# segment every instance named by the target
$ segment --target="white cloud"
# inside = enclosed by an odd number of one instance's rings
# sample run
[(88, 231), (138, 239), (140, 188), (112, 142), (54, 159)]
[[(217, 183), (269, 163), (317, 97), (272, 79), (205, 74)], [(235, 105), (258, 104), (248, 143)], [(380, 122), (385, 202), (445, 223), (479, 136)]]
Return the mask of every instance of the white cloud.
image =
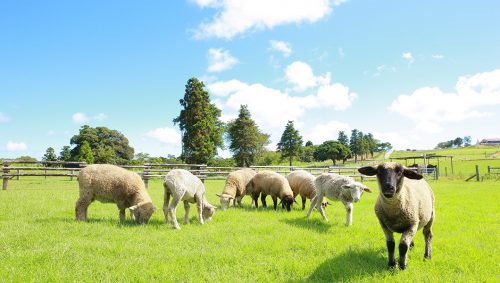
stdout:
[(238, 60), (230, 54), (228, 50), (225, 50), (221, 48), (218, 49), (214, 48), (210, 48), (208, 51), (208, 59), (209, 63), (208, 70), (210, 72), (219, 72), (230, 69), (236, 64), (238, 63)]
[(87, 123), (94, 120), (95, 121), (102, 121), (107, 119), (107, 115), (103, 113), (100, 113), (94, 116), (90, 117), (86, 114), (81, 112), (78, 112), (72, 115), (72, 121), (77, 124), (82, 124)]
[(246, 84), (234, 79), (232, 80), (223, 82), (221, 81), (210, 84), (207, 87), (210, 93), (215, 95), (225, 97), (232, 93), (236, 92), (242, 89), (247, 87), (247, 85)]
[(230, 39), (237, 35), (250, 31), (270, 29), (280, 25), (307, 22), (314, 23), (328, 15), (332, 11), (331, 4), (338, 5), (345, 1), (315, 0), (291, 0), (284, 2), (280, 0), (221, 0), (217, 1), (211, 0), (196, 0), (196, 4), (200, 7), (205, 8), (211, 8), (216, 10), (215, 16), (208, 22), (201, 23), (195, 33), (195, 38), (207, 38), (214, 37)]
[(373, 134), (374, 138), (375, 138), (382, 142), (390, 142), (394, 149), (401, 150), (408, 149), (406, 148), (411, 148), (411, 143), (406, 137), (399, 133), (395, 132), (374, 132)]
[(285, 76), (289, 83), (293, 85), (293, 90), (300, 92), (319, 85), (326, 85), (330, 83), (331, 77), (330, 73), (326, 73), (325, 75), (321, 76), (315, 76), (311, 67), (307, 64), (300, 61), (296, 61), (289, 65), (288, 65), (285, 71)]
[(304, 132), (303, 138), (304, 142), (309, 140), (313, 142), (313, 144), (320, 144), (327, 140), (336, 140), (338, 136), (338, 131), (343, 131), (348, 134), (351, 130), (350, 126), (346, 123), (341, 122), (339, 121), (333, 120), (323, 124), (316, 124), (314, 127), (301, 130), (301, 132)]
[(51, 129), (52, 130), (47, 131), (47, 136), (53, 136), (57, 133), (55, 131)]
[(444, 57), (444, 55), (440, 54), (436, 54), (432, 55), (432, 58), (438, 60), (445, 58)]
[(73, 114), (72, 119), (74, 123), (82, 124), (87, 122), (91, 120), (90, 119), (86, 114), (80, 112), (76, 112), (78, 113)]
[(414, 58), (411, 52), (405, 52), (402, 54), (402, 58), (406, 60), (410, 64), (414, 62)]
[(500, 104), (500, 69), (489, 72), (479, 73), (472, 76), (461, 76), (456, 84), (455, 92), (446, 93), (436, 87), (423, 87), (416, 90), (410, 95), (400, 95), (390, 105), (389, 110), (397, 113), (414, 121), (417, 130), (429, 133), (436, 133), (442, 131), (444, 124), (458, 122), (475, 117), (482, 117), (491, 114), (481, 109), (481, 107), (492, 106)]
[(280, 41), (274, 40), (270, 40), (271, 48), (273, 50), (274, 50), (278, 51), (282, 53), (284, 57), (289, 57), (292, 52), (291, 44), (287, 42)]
[(0, 113), (0, 123), (6, 123), (10, 121), (10, 118), (1, 112)]
[(338, 49), (338, 53), (340, 58), (344, 58), (345, 57), (345, 53), (342, 47), (339, 47)]
[(6, 144), (6, 149), (9, 151), (25, 151), (28, 149), (27, 145), (23, 142), (16, 142), (8, 141), (7, 146)]
[(156, 139), (156, 140), (169, 145), (180, 145), (182, 141), (181, 135), (180, 134), (177, 130), (173, 128), (166, 127), (164, 128), (158, 128), (147, 132), (146, 136)]

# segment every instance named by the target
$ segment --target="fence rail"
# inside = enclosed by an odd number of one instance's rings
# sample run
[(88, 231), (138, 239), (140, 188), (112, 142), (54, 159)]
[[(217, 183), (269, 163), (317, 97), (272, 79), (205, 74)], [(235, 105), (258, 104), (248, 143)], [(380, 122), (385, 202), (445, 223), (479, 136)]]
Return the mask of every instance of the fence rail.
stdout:
[[(88, 165), (84, 162), (56, 162), (34, 161), (20, 161), (6, 160), (2, 162), (3, 168), (1, 168), (3, 184), (2, 185), (3, 190), (6, 190), (10, 179), (30, 176), (39, 177), (69, 177), (71, 181), (78, 176), (80, 170)], [(243, 168), (241, 167), (212, 167), (202, 164), (158, 164), (146, 163), (142, 165), (122, 165), (121, 167), (138, 173), (144, 181), (146, 187), (148, 187), (149, 180), (166, 176), (171, 170), (179, 168), (185, 169), (191, 172), (202, 180), (222, 180), (226, 179), (229, 173)], [(305, 170), (316, 176), (325, 173), (334, 173), (360, 179), (362, 181), (366, 179), (375, 177), (359, 174), (357, 170), (360, 167), (348, 166), (344, 167), (340, 166), (316, 167), (279, 166), (251, 166), (255, 171), (271, 170), (283, 175), (286, 175), (293, 171), (300, 170)], [(418, 168), (418, 172), (432, 178), (437, 179), (437, 170), (428, 167), (425, 172)], [(500, 168), (491, 168), (492, 170), (498, 169), (500, 173)]]

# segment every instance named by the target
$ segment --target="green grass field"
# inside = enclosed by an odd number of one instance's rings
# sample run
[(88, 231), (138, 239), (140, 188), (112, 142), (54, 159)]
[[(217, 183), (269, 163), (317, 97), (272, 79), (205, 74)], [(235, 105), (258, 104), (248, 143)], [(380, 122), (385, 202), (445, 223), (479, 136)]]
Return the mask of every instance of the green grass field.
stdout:
[[(353, 227), (344, 227), (345, 210), (339, 202), (327, 208), (329, 223), (323, 222), (318, 212), (314, 212), (310, 219), (304, 219), (305, 212), (296, 208), (291, 212), (249, 208), (250, 198), (244, 197), (245, 208), (232, 208), (226, 211), (217, 211), (212, 222), (199, 225), (192, 209), (190, 225), (182, 225), (183, 204), (177, 209), (182, 230), (176, 231), (165, 224), (161, 209), (163, 196), (160, 180), (151, 181), (149, 191), (158, 209), (148, 225), (136, 225), (128, 221), (120, 225), (116, 205), (95, 203), (89, 207), (89, 223), (74, 222), (74, 204), (78, 196), (77, 182), (54, 178), (46, 180), (25, 178), (18, 181), (10, 181), (8, 191), (0, 191), (0, 281), (9, 282), (128, 281), (152, 281), (197, 282), (201, 281), (244, 282), (352, 281), (431, 282), (496, 282), (500, 280), (499, 256), (500, 182), (432, 181), (431, 185), (436, 195), (436, 221), (434, 226), (433, 261), (423, 261), (424, 243), (421, 231), (416, 236), (414, 249), (410, 252), (408, 270), (391, 272), (386, 269), (387, 257), (384, 237), (373, 212), (373, 206), (377, 194), (365, 194), (360, 203), (355, 204)], [(223, 181), (207, 181), (208, 200), (218, 205), (216, 194), (222, 190)], [(372, 181), (366, 184), (377, 192), (376, 183)]]

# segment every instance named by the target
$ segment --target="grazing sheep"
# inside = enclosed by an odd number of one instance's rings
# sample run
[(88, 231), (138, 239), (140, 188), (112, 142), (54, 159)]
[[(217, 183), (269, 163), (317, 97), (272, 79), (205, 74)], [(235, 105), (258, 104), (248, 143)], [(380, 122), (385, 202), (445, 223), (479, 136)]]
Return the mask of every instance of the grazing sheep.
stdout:
[(371, 190), (362, 184), (349, 177), (330, 173), (323, 173), (315, 179), (316, 196), (312, 199), (310, 208), (306, 217), (309, 217), (315, 205), (325, 221), (328, 221), (320, 201), (324, 197), (334, 200), (340, 201), (344, 204), (346, 211), (346, 225), (348, 226), (352, 224), (352, 219), (353, 203), (358, 202), (365, 191), (371, 193)]
[[(301, 196), (302, 204), (302, 210), (305, 210), (306, 198), (313, 199), (316, 194), (314, 182), (316, 178), (312, 174), (306, 171), (302, 170), (297, 170), (292, 172), (286, 177), (292, 190), (294, 194), (294, 199), (299, 195)], [(327, 204), (326, 202), (322, 203), (325, 208)]]
[(80, 193), (80, 198), (77, 200), (75, 209), (76, 219), (82, 221), (87, 221), (87, 207), (95, 200), (105, 203), (116, 203), (119, 209), (119, 217), (122, 222), (125, 220), (125, 209), (128, 208), (131, 212), (131, 218), (139, 223), (147, 223), (155, 210), (150, 197), (145, 188), (144, 183), (139, 175), (135, 173), (114, 165), (100, 164), (94, 164), (82, 169), (78, 177)]
[(220, 198), (221, 208), (223, 210), (227, 209), (230, 205), (232, 200), (234, 206), (236, 206), (236, 200), (240, 206), (242, 206), (241, 201), (246, 193), (246, 187), (250, 180), (255, 176), (256, 172), (255, 170), (246, 168), (232, 172), (228, 176), (226, 180), (224, 188), (221, 194), (215, 194)]
[(434, 196), (430, 187), (421, 175), (397, 163), (390, 162), (388, 163), (383, 163), (377, 166), (370, 166), (359, 168), (358, 171), (362, 174), (370, 176), (377, 176), (380, 192), (375, 205), (375, 212), (386, 238), (386, 242), (388, 251), (388, 266), (393, 269), (396, 265), (394, 254), (395, 246), (393, 232), (402, 233), (399, 246), (399, 269), (405, 269), (407, 264), (407, 252), (409, 247), (413, 246), (413, 238), (417, 231), (422, 228), (425, 240), (425, 251), (424, 258), (431, 259), (432, 241), (432, 227), (435, 216), (434, 205)]
[(266, 203), (265, 199), (267, 195), (271, 195), (274, 205), (274, 209), (277, 210), (277, 198), (279, 197), (281, 201), (282, 209), (286, 207), (287, 211), (290, 211), (292, 206), (295, 201), (293, 197), (293, 192), (290, 187), (285, 177), (273, 171), (260, 171), (252, 178), (247, 187), (247, 191), (251, 194), (256, 208), (258, 205), (257, 200), (260, 193), (263, 207), (266, 207)]
[[(176, 208), (180, 200), (184, 202), (185, 213), (184, 222), (185, 224), (189, 223), (188, 214), (189, 216), (190, 203), (196, 203), (198, 210), (198, 217), (200, 224), (204, 224), (204, 221), (210, 221), (212, 217), (216, 207), (208, 203), (205, 197), (205, 188), (200, 179), (187, 170), (181, 169), (174, 169), (167, 174), (164, 180), (164, 201), (163, 208), (165, 219), (168, 224), (169, 219), (171, 219), (175, 229), (180, 229), (176, 215)], [(172, 203), (169, 204), (171, 195), (173, 196)]]

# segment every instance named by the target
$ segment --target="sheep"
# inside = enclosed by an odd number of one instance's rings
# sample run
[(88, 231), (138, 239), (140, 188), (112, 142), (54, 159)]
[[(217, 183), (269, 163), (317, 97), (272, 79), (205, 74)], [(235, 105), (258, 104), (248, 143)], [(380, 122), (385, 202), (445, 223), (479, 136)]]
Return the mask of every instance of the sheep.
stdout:
[(332, 200), (336, 200), (340, 201), (344, 204), (346, 211), (346, 226), (352, 225), (352, 221), (353, 203), (358, 202), (364, 192), (371, 193), (371, 190), (364, 185), (347, 176), (344, 176), (331, 173), (323, 173), (315, 179), (316, 196), (312, 199), (310, 208), (307, 213), (306, 217), (309, 217), (315, 205), (325, 221), (328, 221), (323, 208), (319, 200), (323, 199), (324, 196)]
[[(297, 170), (292, 172), (286, 177), (292, 190), (294, 195), (294, 199), (299, 195), (301, 196), (302, 204), (302, 210), (305, 210), (306, 198), (313, 199), (316, 194), (314, 183), (315, 177), (310, 173), (304, 170)], [(330, 202), (322, 201), (323, 208), (326, 208), (327, 205), (330, 205)]]
[(129, 208), (132, 219), (139, 223), (147, 223), (155, 210), (155, 208), (150, 197), (145, 188), (144, 183), (139, 175), (135, 173), (114, 165), (100, 164), (94, 164), (82, 169), (78, 177), (80, 196), (76, 203), (75, 208), (76, 219), (80, 221), (87, 221), (87, 207), (95, 200), (105, 203), (116, 203), (119, 210), (119, 218), (122, 223), (125, 219), (125, 209)]
[(293, 197), (293, 192), (290, 187), (285, 177), (273, 171), (260, 171), (252, 178), (247, 187), (247, 190), (252, 196), (255, 207), (259, 207), (257, 201), (259, 194), (261, 194), (261, 199), (263, 207), (267, 207), (265, 199), (267, 195), (271, 195), (274, 205), (274, 210), (278, 209), (277, 208), (277, 198), (279, 197), (281, 201), (282, 208), (286, 208), (287, 211), (290, 211), (292, 206), (295, 201)]
[(362, 174), (372, 176), (376, 175), (380, 192), (375, 205), (375, 212), (385, 236), (388, 253), (388, 264), (389, 268), (395, 268), (396, 264), (394, 255), (395, 245), (393, 233), (402, 233), (399, 245), (399, 257), (398, 264), (400, 269), (405, 269), (407, 265), (407, 252), (409, 248), (413, 246), (413, 239), (417, 231), (422, 228), (425, 241), (425, 248), (424, 259), (430, 259), (432, 248), (432, 226), (435, 218), (434, 201), (434, 196), (430, 187), (420, 174), (397, 163), (392, 162), (388, 162), (373, 166), (362, 167), (357, 170)]
[(236, 200), (240, 206), (242, 206), (241, 201), (246, 193), (246, 186), (256, 173), (256, 171), (252, 169), (247, 168), (231, 172), (228, 176), (226, 180), (224, 188), (221, 194), (215, 194), (220, 198), (221, 208), (223, 210), (227, 209), (232, 201), (234, 206), (236, 206)]
[[(208, 203), (205, 197), (205, 188), (200, 179), (187, 170), (181, 169), (174, 169), (169, 172), (164, 179), (164, 201), (163, 208), (165, 219), (168, 224), (169, 219), (171, 219), (175, 229), (180, 229), (176, 215), (176, 208), (180, 200), (183, 201), (185, 210), (184, 223), (188, 225), (189, 221), (188, 215), (189, 215), (190, 203), (196, 203), (198, 210), (198, 217), (200, 224), (204, 224), (204, 221), (210, 221), (214, 213), (216, 207)], [(172, 203), (170, 203), (170, 198), (172, 195)]]

